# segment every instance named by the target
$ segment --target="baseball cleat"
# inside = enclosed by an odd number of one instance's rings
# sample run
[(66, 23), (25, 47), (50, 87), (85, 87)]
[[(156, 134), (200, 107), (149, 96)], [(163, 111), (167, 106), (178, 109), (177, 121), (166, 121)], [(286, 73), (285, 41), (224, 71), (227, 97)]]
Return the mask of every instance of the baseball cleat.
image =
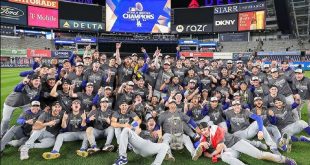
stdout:
[(88, 152), (84, 150), (77, 150), (76, 152), (78, 156), (85, 157), (89, 156), (88, 155)]
[(110, 152), (114, 150), (114, 145), (105, 145), (102, 149), (102, 151), (106, 151)]
[(168, 153), (167, 153), (165, 157), (165, 160), (173, 161), (174, 163), (175, 159), (172, 154)]
[(121, 156), (115, 161), (116, 162), (112, 165), (124, 165), (128, 163), (128, 161), (127, 157)]
[(305, 142), (306, 142), (310, 143), (310, 138), (305, 136), (300, 136), (300, 141)]
[(89, 148), (87, 151), (90, 155), (95, 153), (99, 151), (100, 151), (100, 149), (96, 147), (92, 147), (93, 148)]
[(286, 158), (285, 163), (285, 164), (290, 165), (297, 165), (296, 161), (295, 160), (290, 158)]
[(199, 160), (197, 159), (202, 155), (203, 151), (202, 146), (198, 146), (194, 152), (193, 157), (192, 155), (192, 160), (197, 161), (195, 160)]
[(56, 159), (60, 157), (60, 153), (59, 153), (46, 152), (42, 154), (42, 157), (47, 160)]

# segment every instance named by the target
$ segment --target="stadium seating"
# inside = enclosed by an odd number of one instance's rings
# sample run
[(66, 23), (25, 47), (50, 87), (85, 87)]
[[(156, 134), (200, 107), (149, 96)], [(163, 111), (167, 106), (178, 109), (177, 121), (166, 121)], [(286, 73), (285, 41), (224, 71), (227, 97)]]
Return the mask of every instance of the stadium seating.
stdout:
[(44, 38), (37, 38), (24, 36), (22, 37), (15, 37), (1, 36), (1, 49), (25, 49), (29, 48), (34, 49), (39, 49), (50, 48), (51, 50), (55, 50), (55, 46), (52, 40), (48, 40)]

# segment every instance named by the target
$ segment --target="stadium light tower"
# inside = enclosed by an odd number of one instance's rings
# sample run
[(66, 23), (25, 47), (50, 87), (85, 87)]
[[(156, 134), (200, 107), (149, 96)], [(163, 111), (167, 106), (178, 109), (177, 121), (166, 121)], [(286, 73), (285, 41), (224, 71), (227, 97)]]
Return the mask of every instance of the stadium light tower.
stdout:
[(198, 4), (197, 0), (191, 0), (190, 4), (189, 4), (188, 8), (199, 8), (199, 2)]

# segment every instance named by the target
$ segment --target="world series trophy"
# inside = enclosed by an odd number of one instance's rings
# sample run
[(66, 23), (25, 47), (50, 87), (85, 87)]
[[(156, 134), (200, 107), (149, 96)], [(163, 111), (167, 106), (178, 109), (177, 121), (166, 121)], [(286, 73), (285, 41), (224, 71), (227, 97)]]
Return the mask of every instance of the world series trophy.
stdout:
[(172, 137), (170, 142), (170, 146), (172, 150), (182, 150), (184, 148), (183, 143), (183, 121), (178, 117), (174, 117), (170, 119), (171, 127), (171, 131), (170, 133)]

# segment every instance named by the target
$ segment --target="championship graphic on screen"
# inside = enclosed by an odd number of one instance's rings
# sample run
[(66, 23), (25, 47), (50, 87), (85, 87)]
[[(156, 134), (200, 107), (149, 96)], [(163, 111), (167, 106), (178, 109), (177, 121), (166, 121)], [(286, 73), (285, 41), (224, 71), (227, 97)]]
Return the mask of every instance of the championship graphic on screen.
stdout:
[(154, 33), (170, 33), (170, 20), (171, 4), (171, 0), (157, 0), (155, 4), (153, 0), (106, 0), (106, 30), (113, 32), (131, 32)]
[(265, 29), (266, 20), (265, 19), (265, 11), (257, 11), (255, 12), (251, 12), (239, 13), (238, 26), (238, 31), (259, 30)]

